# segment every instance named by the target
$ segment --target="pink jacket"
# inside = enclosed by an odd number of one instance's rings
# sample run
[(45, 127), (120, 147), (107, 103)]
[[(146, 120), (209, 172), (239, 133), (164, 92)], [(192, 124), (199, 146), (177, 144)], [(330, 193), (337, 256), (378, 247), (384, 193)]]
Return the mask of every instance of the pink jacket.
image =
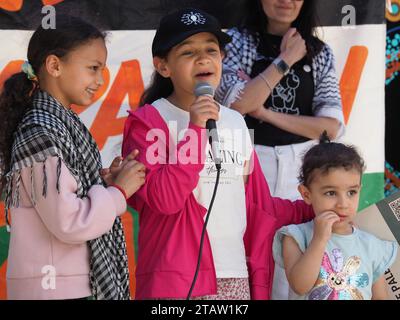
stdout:
[[(126, 202), (121, 192), (113, 187), (105, 188), (99, 185), (95, 185), (91, 187), (86, 198), (81, 199), (76, 197), (77, 181), (62, 162), (60, 181), (60, 194), (56, 189), (57, 157), (46, 159), (45, 164), (47, 180), (47, 198), (42, 197), (43, 163), (36, 163), (32, 168), (24, 168), (21, 173), (20, 198), (19, 207), (11, 209), (11, 233), (9, 249), (7, 275), (7, 291), (8, 299), (68, 299), (84, 297), (91, 295), (89, 283), (89, 253), (87, 241), (98, 237), (110, 230), (116, 217), (126, 211)], [(33, 174), (35, 201), (35, 206), (31, 199), (31, 174)]]
[[(185, 298), (188, 292), (195, 272), (200, 240), (206, 209), (197, 202), (192, 192), (199, 182), (199, 173), (205, 165), (203, 161), (207, 139), (205, 130), (190, 123), (189, 128), (196, 131), (200, 141), (190, 140), (190, 143), (197, 143), (198, 153), (191, 156), (194, 163), (183, 164), (178, 161), (176, 164), (152, 164), (147, 161), (146, 151), (155, 141), (147, 141), (146, 136), (150, 129), (156, 128), (165, 133), (166, 139), (161, 139), (165, 150), (169, 150), (169, 132), (166, 124), (156, 109), (152, 105), (147, 105), (130, 114), (125, 124), (123, 144), (123, 157), (134, 149), (140, 149), (138, 160), (145, 164), (147, 169), (146, 182), (127, 202), (140, 213), (139, 220), (140, 224), (138, 240), (138, 258), (136, 272), (136, 299), (166, 298)], [(254, 155), (254, 172), (250, 175), (246, 188), (247, 224), (244, 240), (248, 265), (251, 294), (252, 299), (269, 299), (272, 283), (273, 270), (272, 243), (275, 231), (283, 225), (302, 222), (312, 219), (313, 215), (312, 209), (301, 201), (292, 202), (272, 197), (255, 154)], [(200, 269), (192, 296), (216, 294), (216, 277), (210, 243), (206, 235)], [(181, 147), (188, 148), (184, 138), (177, 146), (178, 154)]]

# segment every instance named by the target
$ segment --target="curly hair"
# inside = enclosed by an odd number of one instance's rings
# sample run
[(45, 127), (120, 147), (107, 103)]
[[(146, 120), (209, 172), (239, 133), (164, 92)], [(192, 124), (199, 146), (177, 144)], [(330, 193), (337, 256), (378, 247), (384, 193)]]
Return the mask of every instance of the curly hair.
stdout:
[(330, 141), (326, 131), (324, 131), (320, 138), (319, 143), (308, 150), (304, 156), (302, 165), (298, 179), (300, 183), (306, 186), (309, 186), (313, 179), (317, 170), (322, 174), (326, 174), (331, 169), (340, 168), (344, 168), (346, 171), (354, 169), (358, 171), (361, 175), (365, 168), (364, 160), (361, 157), (354, 146), (347, 145)]
[(14, 132), (17, 130), (18, 125), (27, 111), (31, 108), (33, 94), (39, 88), (40, 82), (40, 70), (49, 55), (55, 55), (60, 58), (64, 57), (72, 50), (92, 40), (99, 39), (105, 39), (106, 35), (95, 27), (79, 18), (67, 15), (56, 15), (56, 29), (45, 29), (40, 25), (33, 34), (29, 42), (27, 56), (29, 62), (38, 78), (38, 82), (29, 80), (26, 74), (22, 72), (17, 73), (8, 78), (4, 83), (0, 96), (0, 126), (2, 130), (0, 137), (0, 195), (5, 183), (5, 176), (11, 168), (11, 156)]

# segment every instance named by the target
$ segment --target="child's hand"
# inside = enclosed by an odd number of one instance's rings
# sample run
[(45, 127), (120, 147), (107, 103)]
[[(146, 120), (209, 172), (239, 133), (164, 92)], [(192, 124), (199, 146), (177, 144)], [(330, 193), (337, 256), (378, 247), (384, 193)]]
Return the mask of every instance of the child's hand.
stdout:
[(115, 179), (115, 184), (122, 188), (125, 192), (128, 199), (144, 184), (145, 180), (145, 172), (146, 168), (143, 164), (133, 159), (130, 159), (125, 163)]
[(317, 215), (314, 219), (314, 238), (320, 240), (318, 241), (322, 241), (326, 242), (330, 239), (332, 232), (332, 227), (335, 222), (339, 222), (340, 220), (339, 216), (334, 212), (332, 211), (327, 211)]
[(115, 183), (115, 180), (118, 175), (127, 162), (134, 159), (138, 155), (139, 151), (135, 149), (124, 159), (120, 156), (115, 157), (111, 164), (109, 168), (104, 168), (100, 170), (100, 174), (105, 182), (107, 186), (108, 186)]
[(109, 168), (104, 168), (100, 169), (100, 174), (107, 186), (113, 184), (116, 176), (116, 172), (117, 174), (121, 168), (120, 165), (122, 158), (121, 156), (117, 156), (119, 157), (115, 157), (111, 164)]
[(190, 121), (197, 126), (205, 128), (206, 126), (206, 121), (209, 119), (213, 119), (217, 121), (219, 118), (219, 106), (212, 97), (206, 96), (199, 96), (195, 101), (190, 108)]

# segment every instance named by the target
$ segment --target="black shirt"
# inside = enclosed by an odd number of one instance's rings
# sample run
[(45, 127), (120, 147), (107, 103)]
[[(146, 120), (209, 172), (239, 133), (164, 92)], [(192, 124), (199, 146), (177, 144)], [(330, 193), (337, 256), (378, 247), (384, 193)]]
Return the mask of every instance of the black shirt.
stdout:
[[(303, 59), (294, 64), (287, 75), (282, 78), (278, 85), (274, 88), (272, 93), (265, 102), (264, 106), (278, 112), (297, 115), (313, 116), (312, 109), (312, 101), (314, 94), (314, 86), (311, 65), (307, 63), (306, 58)], [(271, 146), (286, 145), (308, 141), (310, 139), (299, 135), (293, 134), (247, 115), (245, 119), (249, 129), (254, 129), (254, 143), (260, 145)], [(280, 45), (283, 37), (269, 34), (266, 34), (260, 37), (260, 42), (257, 51), (258, 55), (252, 69), (250, 77), (254, 78), (261, 72), (265, 70), (280, 53)]]

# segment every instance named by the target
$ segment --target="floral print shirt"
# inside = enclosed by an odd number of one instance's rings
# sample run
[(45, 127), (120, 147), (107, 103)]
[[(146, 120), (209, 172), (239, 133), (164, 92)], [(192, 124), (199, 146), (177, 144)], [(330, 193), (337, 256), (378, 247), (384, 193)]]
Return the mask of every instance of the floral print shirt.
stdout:
[[(305, 296), (299, 296), (290, 289), (289, 299), (326, 300), (370, 300), (372, 296), (372, 285), (393, 263), (396, 257), (398, 247), (396, 242), (382, 240), (370, 234), (359, 229), (353, 228), (353, 233), (349, 235), (332, 234), (331, 239), (328, 241), (322, 261), (319, 274), (313, 288)], [(284, 235), (291, 236), (297, 243), (301, 251), (304, 252), (312, 240), (314, 223), (312, 221), (298, 225), (291, 225), (283, 227), (276, 233), (273, 244), (273, 252), (275, 261), (283, 268), (282, 247), (282, 240)]]

